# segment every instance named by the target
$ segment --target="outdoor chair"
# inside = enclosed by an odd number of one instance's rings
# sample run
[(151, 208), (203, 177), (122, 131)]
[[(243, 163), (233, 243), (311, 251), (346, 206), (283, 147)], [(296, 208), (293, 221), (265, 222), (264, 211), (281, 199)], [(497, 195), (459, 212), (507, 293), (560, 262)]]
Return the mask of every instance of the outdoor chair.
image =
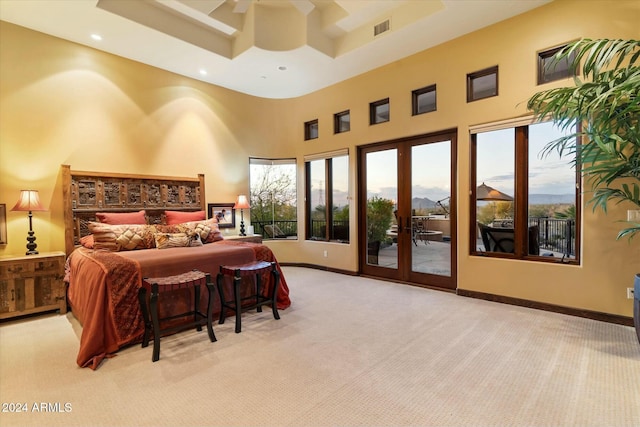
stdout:
[(486, 252), (493, 252), (514, 253), (514, 230), (506, 228), (495, 228), (483, 224), (479, 224), (482, 239)]
[(425, 244), (429, 244), (430, 242), (428, 238), (428, 225), (429, 217), (421, 217), (419, 218), (413, 218), (412, 223), (412, 239), (413, 243), (417, 246), (417, 240), (422, 240)]
[(277, 225), (266, 225), (264, 226), (264, 230), (269, 238), (285, 238), (287, 237)]
[[(497, 228), (478, 223), (486, 252), (493, 252), (514, 253), (514, 229), (506, 228)], [(539, 255), (539, 229), (537, 225), (533, 225), (528, 228), (528, 249), (529, 255)]]

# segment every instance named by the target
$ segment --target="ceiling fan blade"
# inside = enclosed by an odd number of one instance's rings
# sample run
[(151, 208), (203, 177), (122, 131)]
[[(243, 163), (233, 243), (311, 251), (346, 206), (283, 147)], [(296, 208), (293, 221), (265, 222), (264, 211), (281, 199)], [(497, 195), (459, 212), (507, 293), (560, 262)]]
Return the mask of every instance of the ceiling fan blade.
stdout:
[(251, 3), (251, 0), (237, 0), (236, 4), (233, 10), (234, 13), (246, 13)]

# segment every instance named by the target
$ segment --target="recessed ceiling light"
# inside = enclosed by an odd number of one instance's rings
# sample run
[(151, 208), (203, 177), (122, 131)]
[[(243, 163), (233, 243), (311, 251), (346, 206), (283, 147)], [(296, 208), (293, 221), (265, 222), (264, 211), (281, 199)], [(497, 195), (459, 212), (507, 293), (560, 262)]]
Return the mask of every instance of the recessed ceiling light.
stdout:
[(100, 41), (102, 40), (102, 37), (98, 34), (91, 34), (91, 37), (93, 40)]
[(201, 69), (200, 68), (199, 73), (204, 76), (207, 75), (207, 71), (205, 69)]
[(282, 71), (286, 71), (287, 69), (287, 67), (285, 66), (280, 66), (279, 65), (278, 70)]

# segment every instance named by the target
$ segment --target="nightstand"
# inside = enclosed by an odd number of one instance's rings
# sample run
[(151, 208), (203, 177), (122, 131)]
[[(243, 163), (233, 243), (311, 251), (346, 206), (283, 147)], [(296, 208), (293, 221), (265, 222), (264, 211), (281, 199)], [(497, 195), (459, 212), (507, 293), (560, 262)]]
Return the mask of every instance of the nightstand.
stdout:
[(59, 310), (62, 315), (67, 311), (66, 291), (64, 281), (65, 252), (49, 252), (34, 255), (13, 257), (0, 257), (0, 319), (4, 319), (41, 312)]
[(227, 240), (234, 240), (245, 241), (255, 243), (262, 243), (262, 236), (259, 234), (255, 234), (251, 235), (242, 236), (236, 235), (224, 235), (224, 239)]

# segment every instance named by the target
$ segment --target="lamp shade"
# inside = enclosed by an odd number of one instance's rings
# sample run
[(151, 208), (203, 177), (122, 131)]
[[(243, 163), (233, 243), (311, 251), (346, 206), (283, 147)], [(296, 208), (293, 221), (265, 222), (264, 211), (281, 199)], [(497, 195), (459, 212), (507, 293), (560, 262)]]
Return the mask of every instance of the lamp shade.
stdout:
[(20, 196), (18, 201), (15, 206), (10, 210), (15, 211), (45, 211), (47, 210), (43, 207), (39, 198), (38, 190), (21, 190)]
[(236, 203), (235, 201), (234, 209), (249, 209), (250, 205), (246, 195), (239, 195), (237, 198)]

